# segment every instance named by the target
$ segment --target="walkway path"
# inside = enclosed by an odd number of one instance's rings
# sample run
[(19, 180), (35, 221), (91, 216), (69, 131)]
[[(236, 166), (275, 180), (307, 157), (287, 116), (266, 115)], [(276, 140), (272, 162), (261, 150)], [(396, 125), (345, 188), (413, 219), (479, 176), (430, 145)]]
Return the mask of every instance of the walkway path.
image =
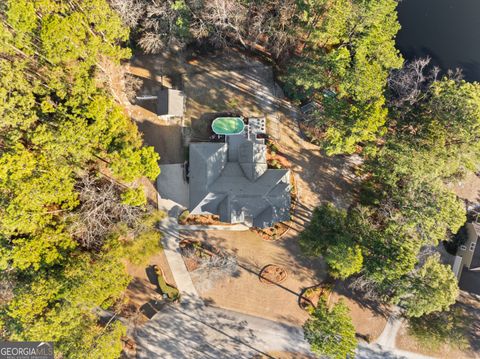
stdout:
[(403, 322), (403, 318), (401, 316), (398, 308), (393, 311), (391, 316), (389, 317), (385, 327), (382, 333), (377, 339), (375, 343), (376, 344), (388, 349), (395, 349), (396, 337), (400, 329)]
[(220, 231), (245, 231), (249, 230), (249, 227), (243, 224), (237, 224), (233, 225), (179, 225), (178, 228), (179, 230), (200, 231), (213, 231), (211, 230)]
[(397, 358), (420, 359), (432, 359), (432, 357), (425, 356), (417, 353), (400, 350), (396, 348), (396, 338), (404, 320), (401, 315), (400, 308), (396, 307), (389, 318), (383, 331), (374, 343), (370, 344), (360, 344), (357, 353), (357, 358), (363, 359), (380, 358)]
[[(170, 215), (162, 221), (161, 228), (163, 235), (162, 242), (167, 259), (177, 286), (182, 296), (181, 304), (166, 305), (149, 322), (138, 329), (135, 334), (137, 345), (137, 358), (150, 358), (154, 357), (169, 358), (250, 358), (259, 353), (269, 357), (268, 353), (286, 351), (297, 353), (306, 357), (310, 352), (308, 343), (304, 340), (302, 328), (233, 311), (206, 305), (197, 293), (180, 253), (178, 244), (180, 227), (176, 219), (181, 208), (172, 201), (159, 199), (159, 208)], [(360, 345), (357, 351), (357, 358), (362, 359), (382, 358), (397, 359), (425, 359), (426, 357), (388, 347), (392, 342), (391, 335), (396, 335), (397, 321), (392, 317), (378, 341), (382, 344)]]
[(186, 267), (180, 252), (179, 244), (179, 226), (177, 221), (177, 217), (180, 210), (180, 207), (173, 202), (164, 200), (159, 198), (158, 204), (160, 209), (164, 210), (169, 215), (161, 222), (160, 229), (162, 233), (162, 244), (166, 258), (170, 268), (177, 287), (182, 297), (182, 300), (188, 300), (188, 298), (200, 298), (194, 286), (189, 273)]

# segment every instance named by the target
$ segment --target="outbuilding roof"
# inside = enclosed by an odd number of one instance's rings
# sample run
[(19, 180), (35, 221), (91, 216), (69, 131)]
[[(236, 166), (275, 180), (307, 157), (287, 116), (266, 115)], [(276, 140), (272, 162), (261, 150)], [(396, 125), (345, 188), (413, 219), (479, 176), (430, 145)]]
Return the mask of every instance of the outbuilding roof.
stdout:
[(180, 117), (184, 115), (185, 97), (182, 91), (169, 88), (165, 88), (159, 91), (157, 99), (157, 115), (161, 116)]

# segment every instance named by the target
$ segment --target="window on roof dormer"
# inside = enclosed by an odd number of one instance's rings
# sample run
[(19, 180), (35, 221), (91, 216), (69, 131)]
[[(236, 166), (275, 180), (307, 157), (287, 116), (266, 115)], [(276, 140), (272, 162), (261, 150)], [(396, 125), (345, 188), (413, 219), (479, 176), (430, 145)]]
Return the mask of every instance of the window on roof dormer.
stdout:
[(472, 242), (470, 245), (470, 251), (474, 251), (476, 244), (476, 242)]

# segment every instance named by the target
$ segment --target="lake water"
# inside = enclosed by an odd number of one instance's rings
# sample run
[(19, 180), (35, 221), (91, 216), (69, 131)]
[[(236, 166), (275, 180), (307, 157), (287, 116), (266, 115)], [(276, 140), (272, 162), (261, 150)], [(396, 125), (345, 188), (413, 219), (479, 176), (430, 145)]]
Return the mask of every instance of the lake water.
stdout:
[(407, 60), (428, 55), (432, 58), (432, 62), (445, 70), (458, 67), (462, 68), (466, 79), (472, 81), (480, 81), (480, 0), (403, 0), (398, 7), (399, 18), (402, 28), (397, 36), (397, 46)]

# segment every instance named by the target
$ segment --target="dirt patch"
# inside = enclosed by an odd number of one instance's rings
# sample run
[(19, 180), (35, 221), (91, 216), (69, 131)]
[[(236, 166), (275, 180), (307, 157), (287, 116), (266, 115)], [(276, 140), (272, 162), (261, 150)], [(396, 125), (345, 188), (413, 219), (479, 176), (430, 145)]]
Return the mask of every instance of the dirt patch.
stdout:
[(427, 348), (419, 342), (412, 336), (408, 334), (408, 328), (404, 325), (400, 330), (397, 336), (396, 341), (396, 347), (399, 349), (419, 353), (424, 355), (433, 356), (444, 359), (449, 359), (453, 358), (464, 359), (476, 358), (475, 353), (471, 352), (466, 353), (461, 351), (446, 344), (441, 345), (440, 347), (435, 349)]
[[(297, 305), (300, 292), (306, 287), (315, 285), (323, 281), (326, 276), (326, 269), (322, 260), (305, 258), (302, 254), (295, 238), (286, 238), (279, 241), (264, 241), (251, 231), (193, 231), (180, 232), (182, 239), (200, 240), (237, 257), (239, 271), (237, 275), (227, 277), (207, 290), (199, 289), (197, 279), (192, 277), (194, 284), (204, 300), (220, 307), (295, 325), (301, 325), (310, 316)], [(280, 284), (265, 285), (259, 281), (258, 277), (262, 268), (268, 263), (274, 263), (288, 270), (288, 277)]]
[(271, 67), (257, 60), (244, 55), (237, 51), (212, 53), (208, 56), (198, 57), (189, 61), (184, 78), (184, 86), (187, 99), (187, 105), (186, 120), (192, 125), (192, 141), (200, 141), (208, 139), (212, 134), (210, 127), (211, 121), (221, 113), (228, 113), (250, 117), (261, 116), (272, 112), (272, 105), (274, 101), (275, 85)]
[(456, 195), (463, 199), (467, 200), (472, 203), (480, 203), (480, 176), (472, 173), (470, 173), (463, 179), (457, 183), (450, 185), (450, 188), (454, 191)]
[(263, 268), (262, 269), (259, 274), (259, 279), (262, 283), (270, 285), (275, 284), (282, 283), (287, 277), (287, 272), (283, 267), (276, 265), (272, 264), (268, 264), (270, 265), (267, 265)]
[(365, 338), (369, 341), (372, 341), (379, 337), (385, 327), (389, 313), (388, 308), (383, 306), (379, 306), (377, 303), (365, 301), (361, 301), (358, 296), (353, 293), (342, 283), (337, 283), (333, 289), (330, 297), (329, 304), (334, 304), (341, 300), (347, 305), (350, 310), (350, 315), (358, 336)]

